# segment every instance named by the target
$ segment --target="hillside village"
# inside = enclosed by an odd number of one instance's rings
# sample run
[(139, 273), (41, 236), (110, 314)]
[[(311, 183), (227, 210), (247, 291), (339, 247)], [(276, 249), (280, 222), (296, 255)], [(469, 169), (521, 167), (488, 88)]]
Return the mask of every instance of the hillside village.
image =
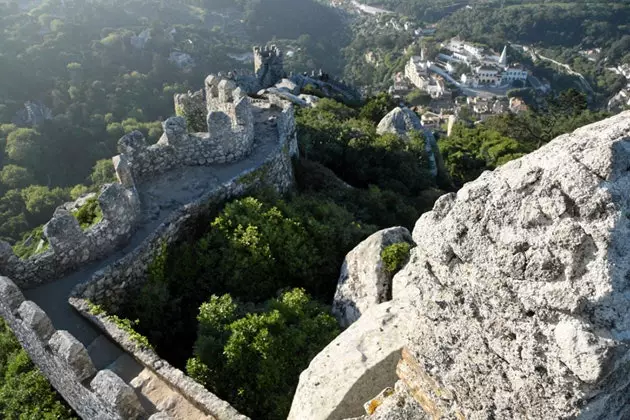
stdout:
[(518, 113), (526, 111), (528, 107), (523, 99), (514, 95), (506, 95), (511, 90), (527, 86), (536, 87), (539, 92), (545, 93), (550, 90), (549, 82), (542, 82), (532, 75), (531, 71), (519, 63), (511, 62), (506, 45), (500, 54), (485, 47), (455, 38), (441, 44), (440, 51), (432, 57), (426, 56), (424, 47), (419, 55), (410, 56), (403, 72), (396, 73), (388, 92), (396, 98), (403, 100), (411, 94), (423, 97), (425, 101), (416, 109), (421, 113), (423, 122), (430, 126), (438, 127), (452, 116), (458, 117), (463, 114), (478, 121), (482, 121), (491, 116), (509, 112)]

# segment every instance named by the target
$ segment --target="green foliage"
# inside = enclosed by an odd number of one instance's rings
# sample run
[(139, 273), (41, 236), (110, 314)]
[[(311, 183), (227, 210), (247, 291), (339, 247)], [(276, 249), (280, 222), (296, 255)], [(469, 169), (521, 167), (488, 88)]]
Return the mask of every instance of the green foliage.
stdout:
[[(22, 240), (13, 245), (13, 250), (16, 255), (22, 259), (26, 259), (34, 255), (44, 252), (50, 247), (46, 237), (43, 234), (43, 226), (39, 226), (24, 234)], [(40, 242), (43, 241), (41, 248), (40, 246)]]
[(4, 166), (0, 172), (0, 182), (6, 190), (24, 188), (34, 183), (34, 178), (27, 169), (20, 167), (16, 165), (9, 164), (9, 165)]
[(456, 124), (451, 136), (440, 140), (438, 144), (447, 169), (458, 186), (475, 179), (485, 170), (491, 170), (502, 164), (535, 150), (560, 135), (574, 130), (582, 126), (605, 118), (608, 114), (601, 112), (594, 113), (588, 110), (585, 95), (575, 90), (567, 90), (547, 100), (545, 104), (538, 109), (517, 115), (507, 114), (490, 118), (473, 128), (468, 128), (461, 124)]
[(130, 339), (135, 342), (136, 346), (143, 349), (149, 349), (153, 350), (153, 348), (146, 337), (136, 331), (136, 328), (140, 321), (138, 320), (131, 321), (131, 320), (114, 315), (109, 315), (103, 307), (87, 300), (88, 310), (92, 315), (99, 316), (103, 316), (122, 330), (127, 333)]
[(116, 180), (116, 175), (113, 163), (111, 159), (104, 159), (97, 161), (92, 170), (90, 177), (90, 179), (93, 185), (101, 185), (117, 181)]
[(187, 373), (228, 400), (252, 418), (284, 419), (288, 413), (300, 373), (317, 353), (339, 333), (338, 325), (326, 308), (312, 300), (303, 289), (294, 289), (284, 293), (277, 299), (271, 299), (254, 312), (245, 313), (247, 309), (233, 300), (230, 295), (214, 296), (200, 306), (198, 318), (199, 324), (198, 338), (195, 347), (195, 357), (187, 361)]
[(47, 222), (52, 215), (56, 207), (68, 200), (69, 196), (68, 192), (60, 188), (49, 189), (48, 187), (35, 185), (31, 185), (20, 192), (28, 215), (28, 220), (34, 224), (38, 225)]
[(103, 217), (103, 214), (97, 197), (92, 197), (87, 199), (83, 205), (77, 210), (73, 213), (76, 218), (80, 224), (81, 228), (85, 230), (101, 221)]
[(54, 390), (45, 378), (34, 365), (4, 321), (0, 319), (0, 417), (7, 420), (41, 419), (46, 420), (76, 419), (71, 410)]
[(388, 246), (383, 249), (381, 253), (381, 257), (383, 261), (385, 269), (390, 275), (393, 275), (399, 271), (407, 262), (410, 256), (411, 244), (404, 242), (400, 242)]

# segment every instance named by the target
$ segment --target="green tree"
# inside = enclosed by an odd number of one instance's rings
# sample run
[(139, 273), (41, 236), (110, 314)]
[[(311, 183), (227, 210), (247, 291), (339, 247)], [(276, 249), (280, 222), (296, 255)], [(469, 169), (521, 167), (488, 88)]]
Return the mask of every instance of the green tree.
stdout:
[(24, 188), (30, 185), (35, 182), (34, 178), (27, 169), (20, 167), (16, 165), (9, 164), (2, 168), (0, 172), (0, 183), (7, 189), (15, 189)]
[(200, 307), (198, 316), (199, 326), (198, 338), (195, 347), (195, 357), (187, 362), (187, 371), (193, 377), (229, 400), (238, 408), (254, 418), (284, 419), (288, 413), (296, 386), (299, 374), (316, 354), (340, 332), (335, 319), (329, 314), (327, 308), (315, 302), (300, 288), (283, 293), (278, 299), (269, 300), (259, 311), (249, 313), (228, 295), (220, 297), (214, 296)]
[(41, 143), (41, 137), (40, 133), (33, 129), (25, 128), (20, 128), (8, 134), (6, 148), (7, 155), (11, 160), (24, 167), (30, 169), (36, 168), (41, 163), (43, 149)]
[(20, 191), (28, 214), (27, 218), (32, 225), (39, 225), (48, 221), (52, 216), (56, 207), (60, 205), (65, 201), (69, 199), (69, 193), (60, 188), (49, 189), (48, 187), (35, 185), (32, 185)]
[(116, 176), (114, 167), (113, 163), (111, 159), (103, 159), (98, 161), (97, 161), (93, 168), (92, 173), (90, 176), (90, 179), (93, 184), (98, 186), (116, 181)]

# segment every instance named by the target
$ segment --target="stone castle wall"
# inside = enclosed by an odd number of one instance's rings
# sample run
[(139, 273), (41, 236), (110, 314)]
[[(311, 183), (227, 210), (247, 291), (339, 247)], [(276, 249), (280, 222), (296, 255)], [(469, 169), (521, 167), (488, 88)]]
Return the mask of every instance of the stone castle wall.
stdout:
[(43, 229), (49, 244), (49, 249), (28, 259), (21, 259), (14, 254), (10, 244), (0, 241), (0, 254), (1, 274), (11, 277), (20, 288), (32, 288), (56, 279), (88, 262), (102, 258), (126, 243), (132, 234), (140, 211), (139, 199), (135, 188), (125, 188), (122, 184), (107, 184), (102, 190), (98, 198), (103, 214), (103, 219), (93, 226), (83, 231), (74, 215), (64, 208), (60, 206)]
[[(0, 314), (12, 330), (32, 361), (48, 379), (53, 387), (58, 390), (71, 407), (84, 419), (121, 420), (127, 419), (130, 406), (124, 403), (108, 403), (113, 396), (134, 391), (115, 374), (107, 370), (97, 372), (86, 348), (75, 338), (66, 331), (56, 331), (46, 313), (34, 303), (26, 300), (15, 283), (6, 277), (0, 277)], [(102, 381), (94, 379), (105, 375), (112, 379), (105, 387)], [(138, 408), (139, 402), (134, 408)]]
[(169, 245), (187, 237), (196, 226), (195, 221), (201, 216), (210, 212), (224, 201), (254, 192), (259, 186), (268, 185), (280, 191), (287, 191), (294, 183), (291, 159), (298, 153), (294, 114), (292, 105), (284, 103), (284, 107), (277, 119), (277, 126), (279, 141), (275, 149), (266, 160), (256, 167), (247, 169), (233, 179), (211, 191), (195, 202), (187, 205), (173, 214), (158, 227), (153, 234), (146, 239), (143, 244), (120, 260), (94, 274), (90, 281), (77, 285), (72, 293), (73, 297), (89, 300), (98, 304), (104, 304), (114, 310), (123, 302), (128, 295), (141, 287), (147, 279), (148, 266), (159, 253), (164, 244)]
[(282, 111), (278, 116), (276, 124), (279, 140), (267, 159), (256, 167), (247, 169), (229, 181), (209, 192), (197, 201), (187, 205), (173, 214), (156, 229), (140, 246), (120, 260), (93, 275), (88, 282), (77, 285), (73, 291), (70, 300), (71, 305), (129, 353), (140, 363), (152, 371), (174, 389), (178, 390), (196, 405), (213, 414), (218, 420), (240, 420), (247, 419), (229, 405), (161, 358), (151, 350), (138, 347), (126, 331), (122, 330), (108, 319), (104, 314), (97, 315), (90, 313), (88, 302), (104, 305), (113, 313), (148, 280), (148, 269), (152, 261), (161, 253), (163, 246), (175, 243), (191, 236), (197, 225), (200, 218), (206, 217), (227, 200), (251, 193), (262, 186), (270, 186), (282, 192), (287, 191), (294, 183), (291, 159), (297, 155), (297, 144), (296, 129), (292, 105), (284, 103)]
[[(148, 181), (166, 172), (182, 166), (198, 166), (229, 163), (243, 159), (251, 152), (254, 138), (254, 121), (253, 110), (250, 98), (231, 81), (215, 76), (208, 76), (205, 83), (206, 98), (204, 103), (202, 91), (175, 96), (176, 111), (180, 116), (169, 118), (163, 123), (164, 133), (156, 144), (148, 146), (142, 133), (135, 131), (120, 139), (118, 145), (119, 155), (113, 158), (116, 173), (123, 184), (129, 186), (133, 184)], [(204, 132), (188, 132), (192, 129), (199, 130), (200, 118), (203, 112), (202, 107), (206, 108)]]

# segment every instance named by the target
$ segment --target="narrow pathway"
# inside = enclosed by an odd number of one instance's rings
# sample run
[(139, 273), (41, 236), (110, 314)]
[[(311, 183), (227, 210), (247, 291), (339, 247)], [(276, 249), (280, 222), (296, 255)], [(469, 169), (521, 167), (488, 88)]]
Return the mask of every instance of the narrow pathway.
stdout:
[(264, 162), (278, 142), (276, 127), (267, 121), (267, 117), (273, 114), (271, 110), (260, 110), (257, 115), (256, 124), (256, 137), (252, 153), (246, 158), (236, 163), (199, 167), (186, 167), (166, 173), (149, 183), (137, 186), (142, 206), (142, 220), (130, 241), (124, 248), (99, 261), (94, 262), (65, 277), (34, 289), (24, 291), (26, 298), (35, 302), (46, 312), (57, 330), (67, 330), (86, 347), (98, 370), (108, 368), (115, 372), (136, 390), (147, 411), (151, 413), (162, 410), (167, 412), (176, 419), (211, 419), (194, 406), (183, 396), (172, 389), (148, 369), (144, 368), (110, 339), (74, 310), (68, 303), (68, 298), (74, 286), (90, 279), (95, 272), (110, 265), (136, 248), (174, 211), (189, 203), (197, 200), (213, 188), (232, 179), (247, 169), (256, 167)]

